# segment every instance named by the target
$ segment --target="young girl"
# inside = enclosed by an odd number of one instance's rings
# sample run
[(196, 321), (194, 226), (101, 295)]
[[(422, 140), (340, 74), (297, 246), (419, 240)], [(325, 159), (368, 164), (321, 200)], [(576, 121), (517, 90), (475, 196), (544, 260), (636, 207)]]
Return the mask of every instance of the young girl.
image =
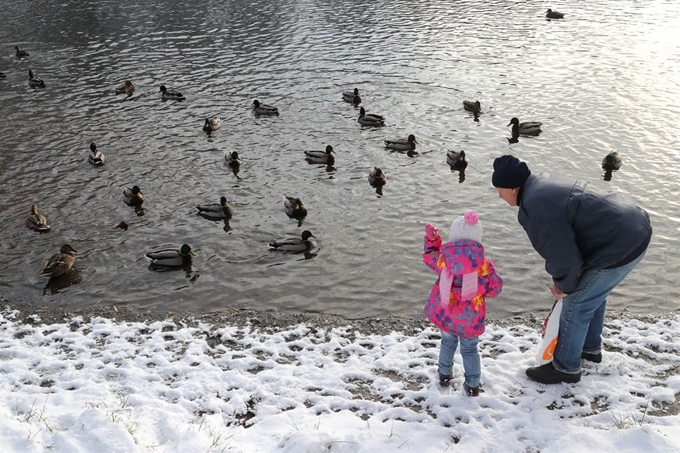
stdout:
[(453, 364), (453, 357), (459, 342), (464, 368), (464, 391), (469, 396), (478, 396), (481, 372), (480, 357), (477, 349), (479, 336), (484, 332), (486, 313), (485, 298), (498, 296), (502, 289), (503, 281), (496, 271), (492, 261), (485, 258), (484, 249), (481, 243), (482, 227), (476, 211), (470, 210), (463, 216), (456, 218), (452, 223), (448, 242), (443, 244), (437, 228), (430, 224), (425, 225), (424, 251), (423, 260), (426, 265), (440, 274), (431, 292), (424, 310), (426, 317), (441, 330), (441, 342), (438, 367), (440, 386), (448, 386), (452, 378)]

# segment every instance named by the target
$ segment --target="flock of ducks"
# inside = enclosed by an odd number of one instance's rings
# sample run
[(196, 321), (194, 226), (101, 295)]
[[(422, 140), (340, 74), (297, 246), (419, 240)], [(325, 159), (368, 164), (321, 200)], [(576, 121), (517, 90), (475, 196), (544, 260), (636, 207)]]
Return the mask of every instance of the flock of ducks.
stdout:
[[(179, 249), (175, 248), (155, 250), (144, 255), (151, 260), (151, 266), (163, 266), (174, 267), (188, 265), (196, 255), (188, 244), (183, 244)], [(64, 244), (58, 253), (51, 257), (41, 272), (42, 276), (55, 277), (65, 274), (71, 269), (75, 261), (76, 250), (69, 244)], [(272, 241), (268, 245), (276, 250), (296, 252), (309, 251), (313, 246), (311, 239), (317, 237), (308, 230), (304, 230), (300, 237)], [(226, 197), (222, 196), (219, 203), (196, 206), (198, 215), (213, 221), (229, 220), (233, 214), (233, 209), (228, 203)], [(512, 139), (508, 139), (512, 144), (521, 135), (537, 135), (541, 133), (541, 122), (529, 121), (521, 122), (516, 117), (511, 119), (508, 126), (512, 126)], [(298, 197), (284, 196), (284, 211), (287, 216), (298, 220), (299, 227), (309, 211)], [(31, 212), (24, 221), (27, 227), (39, 232), (49, 232), (51, 228), (45, 216), (39, 212), (37, 204), (32, 204)], [(411, 134), (406, 138), (384, 140), (385, 148), (408, 153), (415, 153), (417, 142), (415, 135)], [(335, 151), (331, 145), (327, 145), (325, 151), (304, 151), (306, 160), (311, 163), (333, 165), (335, 161)], [(461, 182), (464, 177), (464, 171), (468, 164), (465, 151), (454, 151), (448, 150), (446, 160), (448, 165), (454, 170), (461, 171)], [(127, 205), (138, 207), (144, 203), (144, 194), (138, 185), (123, 189), (123, 200)], [(385, 125), (385, 116), (373, 113), (368, 114), (363, 106), (359, 110), (358, 123), (363, 126), (380, 127)], [(622, 159), (618, 152), (612, 151), (602, 160), (602, 167), (605, 172), (605, 179), (622, 166)], [(382, 194), (382, 187), (387, 183), (387, 176), (381, 168), (373, 167), (368, 176), (369, 184), (376, 188), (377, 193)], [(277, 107), (260, 103), (256, 98), (251, 105), (255, 115), (280, 115)], [(94, 166), (105, 165), (106, 157), (98, 148), (96, 143), (91, 142), (88, 162)], [(183, 101), (187, 98), (180, 92), (161, 85), (160, 92), (163, 100)], [(356, 106), (362, 102), (358, 88), (342, 93), (342, 100)], [(463, 110), (470, 112), (476, 117), (482, 113), (480, 101), (463, 100)], [(237, 152), (233, 151), (224, 154), (224, 163), (237, 170), (242, 162)], [(220, 117), (205, 118), (203, 130), (210, 133), (219, 129), (221, 125)], [(132, 95), (135, 90), (134, 84), (128, 80), (115, 89), (115, 93)], [(45, 87), (45, 82), (29, 70), (29, 86), (38, 88)], [(564, 14), (548, 9), (546, 17), (552, 19), (562, 19)], [(15, 46), (16, 56), (21, 59), (30, 55), (27, 51)], [(118, 228), (127, 228), (126, 222), (120, 222)]]

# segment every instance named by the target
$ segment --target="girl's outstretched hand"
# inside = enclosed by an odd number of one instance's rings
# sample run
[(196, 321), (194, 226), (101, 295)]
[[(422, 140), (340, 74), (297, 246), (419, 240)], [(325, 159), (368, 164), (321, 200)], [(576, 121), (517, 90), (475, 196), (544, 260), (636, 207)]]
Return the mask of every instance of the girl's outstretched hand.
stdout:
[(440, 237), (437, 227), (429, 223), (425, 225), (425, 232), (426, 238), (430, 240), (434, 240), (435, 238)]

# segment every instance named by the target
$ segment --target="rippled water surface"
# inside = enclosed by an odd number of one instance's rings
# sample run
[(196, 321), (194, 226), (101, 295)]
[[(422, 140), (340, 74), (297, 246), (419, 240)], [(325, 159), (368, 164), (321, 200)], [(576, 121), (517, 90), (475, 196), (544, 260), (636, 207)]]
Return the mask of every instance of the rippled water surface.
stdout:
[[(488, 304), (492, 316), (503, 317), (546, 309), (550, 305), (549, 278), (516, 218), (516, 208), (507, 207), (490, 184), (493, 158), (509, 152), (526, 160), (534, 172), (560, 173), (630, 195), (650, 213), (656, 234), (645, 260), (610, 297), (610, 308), (643, 314), (679, 310), (680, 150), (680, 3), (675, 1), (628, 1), (598, 0), (569, 5), (565, 20), (546, 20), (544, 2), (316, 1), (278, 1), (184, 2), (151, 0), (134, 5), (109, 1), (60, 2), (0, 0), (4, 12), (0, 39), (0, 129), (0, 295), (73, 309), (94, 304), (156, 311), (203, 312), (241, 307), (331, 313), (351, 317), (420, 313), (436, 276), (421, 263), (423, 225), (430, 221), (447, 232), (452, 219), (473, 207), (481, 213), (486, 251), (506, 281), (503, 294)], [(189, 243), (198, 255), (190, 267), (165, 273), (151, 270), (144, 253), (155, 248)], [(68, 241), (78, 250), (75, 270), (64, 278), (48, 280), (38, 275), (48, 257)], [(269, 240), (298, 235), (307, 228), (318, 237), (315, 248), (305, 255), (269, 251)], [(387, 116), (385, 128), (365, 128), (357, 124), (358, 108), (342, 101), (341, 92), (358, 87), (366, 110)], [(222, 194), (230, 200), (235, 216), (227, 224), (197, 217), (194, 204), (217, 202)], [(510, 141), (508, 122), (513, 117), (544, 122), (542, 135)], [(282, 200), (285, 194), (299, 196), (310, 210), (302, 225), (284, 215)], [(338, 151), (334, 167), (307, 164), (302, 150), (323, 149), (329, 143)], [(54, 229), (41, 235), (23, 226), (32, 203), (37, 203)], [(605, 182), (599, 163), (612, 148), (623, 153), (624, 167)], [(385, 151), (383, 139), (417, 136), (417, 155)], [(465, 149), (470, 162), (464, 178), (446, 165), (446, 149)], [(147, 194), (142, 211), (123, 204), (122, 188), (136, 184)], [(377, 165), (389, 176), (381, 197), (368, 183), (367, 175)], [(279, 106), (279, 117), (255, 117), (250, 107), (254, 99)], [(87, 164), (89, 142), (95, 141), (109, 158), (101, 169)], [(238, 151), (244, 162), (236, 175), (223, 162), (224, 151)], [(183, 91), (186, 102), (162, 102), (159, 85)], [(209, 136), (200, 129), (206, 116), (221, 116), (222, 128)], [(480, 100), (484, 113), (477, 119), (461, 108), (463, 99)], [(129, 78), (138, 88), (132, 96), (114, 95), (114, 89)], [(28, 69), (47, 82), (43, 90), (28, 87)], [(16, 59), (15, 44), (31, 52), (28, 58)], [(121, 220), (130, 224), (126, 232), (115, 227)]]

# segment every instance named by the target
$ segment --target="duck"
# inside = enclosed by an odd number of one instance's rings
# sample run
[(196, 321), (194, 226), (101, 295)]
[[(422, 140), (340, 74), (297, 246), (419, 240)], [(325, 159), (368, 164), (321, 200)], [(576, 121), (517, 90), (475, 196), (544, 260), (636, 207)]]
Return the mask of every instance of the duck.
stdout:
[(15, 45), (16, 55), (19, 58), (28, 57), (29, 55), (29, 53), (27, 51), (20, 49), (18, 45)]
[(556, 19), (560, 19), (564, 18), (565, 13), (561, 13), (557, 11), (553, 11), (552, 9), (548, 9), (546, 15), (547, 18)]
[(384, 126), (385, 117), (375, 114), (367, 114), (364, 107), (361, 107), (359, 116), (358, 121), (360, 124), (368, 126)]
[(333, 155), (335, 152), (331, 145), (327, 145), (325, 151), (304, 151), (306, 156), (306, 160), (311, 163), (318, 163), (322, 164), (333, 165), (335, 158)]
[(385, 147), (390, 149), (404, 151), (414, 151), (416, 148), (416, 142), (417, 144), (416, 137), (412, 134), (406, 139), (385, 140)]
[(41, 273), (42, 276), (55, 277), (62, 275), (71, 269), (75, 261), (75, 254), (76, 250), (69, 244), (63, 244), (59, 253), (53, 255), (48, 261)]
[(131, 81), (127, 80), (115, 90), (116, 94), (131, 94), (134, 92), (135, 88)]
[(269, 243), (269, 246), (277, 250), (297, 252), (303, 252), (308, 250), (313, 247), (313, 242), (309, 239), (317, 237), (308, 230), (304, 230), (302, 233), (300, 238), (293, 238), (285, 239), (274, 241)]
[(469, 111), (475, 114), (480, 114), (481, 112), (481, 105), (480, 101), (474, 101), (464, 100), (463, 103), (464, 110)]
[(144, 195), (140, 188), (136, 185), (131, 188), (125, 186), (123, 193), (125, 203), (131, 206), (138, 206), (144, 203)]
[(32, 70), (29, 70), (29, 86), (36, 87), (45, 87), (45, 83), (41, 78), (35, 77), (34, 76)]
[(622, 159), (618, 151), (612, 151), (606, 155), (602, 162), (602, 169), (606, 171), (612, 171), (619, 170), (622, 164)]
[(46, 217), (42, 214), (38, 212), (38, 208), (37, 204), (32, 204), (31, 210), (31, 214), (28, 215), (25, 220), (25, 223), (27, 227), (40, 232), (47, 232), (51, 230)]
[(104, 165), (106, 158), (105, 154), (98, 150), (96, 143), (92, 142), (90, 145), (91, 153), (88, 157), (89, 162), (93, 165), (97, 166)]
[(230, 219), (233, 214), (233, 209), (228, 205), (226, 197), (222, 196), (220, 199), (220, 204), (195, 205), (198, 210), (198, 214), (206, 218), (211, 220), (215, 220)]
[(524, 122), (520, 123), (517, 117), (511, 119), (510, 123), (506, 126), (512, 125), (512, 134), (515, 135), (521, 134), (524, 135), (535, 135), (541, 132), (540, 128), (543, 122)]
[(220, 128), (221, 124), (221, 119), (218, 117), (215, 117), (211, 118), (206, 118), (203, 126), (203, 130), (206, 131), (214, 131)]
[(151, 265), (172, 267), (183, 266), (192, 262), (192, 257), (196, 255), (188, 244), (184, 244), (178, 249), (162, 249), (146, 253), (146, 257), (151, 259)]
[(373, 167), (375, 168), (369, 173), (368, 180), (371, 186), (376, 187), (381, 187), (385, 185), (387, 177), (383, 170), (377, 167)]
[(232, 167), (237, 167), (241, 165), (241, 160), (237, 152), (236, 151), (228, 152), (229, 151), (225, 152), (224, 159), (226, 164)]
[(466, 156), (465, 151), (461, 150), (460, 152), (449, 150), (447, 153), (447, 162), (451, 167), (453, 169), (459, 170), (463, 170), (467, 167), (468, 163)]
[(167, 89), (165, 85), (161, 85), (160, 88), (161, 93), (162, 91), (162, 99), (165, 100), (174, 100), (181, 101), (186, 99), (186, 97), (180, 92), (175, 90), (171, 90)]
[(289, 218), (294, 218), (305, 217), (308, 212), (307, 208), (299, 198), (292, 197), (288, 196), (284, 196), (284, 211)]
[(359, 95), (359, 90), (355, 87), (353, 91), (349, 91), (343, 92), (343, 100), (346, 102), (351, 103), (356, 105), (360, 103), (361, 103), (361, 99)]
[(6, 76), (4, 72), (0, 72), (0, 78), (6, 78)]
[(255, 114), (260, 115), (278, 115), (279, 113), (278, 108), (273, 106), (261, 104), (257, 99), (253, 101), (253, 109)]

